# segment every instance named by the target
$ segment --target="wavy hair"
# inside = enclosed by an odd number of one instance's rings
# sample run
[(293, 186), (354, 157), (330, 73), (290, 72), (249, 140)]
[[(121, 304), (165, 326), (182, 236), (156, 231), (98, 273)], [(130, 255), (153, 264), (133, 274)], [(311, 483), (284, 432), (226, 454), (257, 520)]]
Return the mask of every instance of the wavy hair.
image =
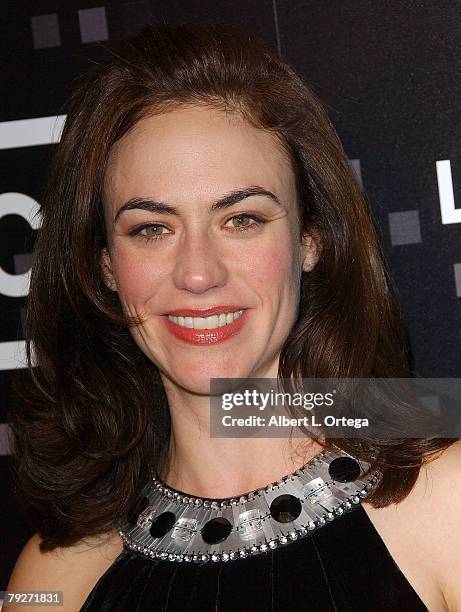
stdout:
[[(149, 477), (150, 469), (163, 463), (171, 428), (167, 399), (157, 367), (144, 355), (132, 339), (129, 328), (138, 322), (123, 313), (117, 293), (109, 290), (101, 274), (100, 251), (107, 246), (103, 210), (103, 179), (110, 149), (139, 119), (184, 104), (203, 104), (240, 113), (252, 125), (275, 134), (290, 156), (297, 183), (301, 231), (316, 230), (322, 246), (320, 261), (313, 270), (302, 274), (299, 316), (281, 351), (279, 377), (405, 377), (409, 375), (405, 333), (401, 313), (394, 295), (367, 204), (334, 129), (320, 101), (291, 68), (254, 37), (228, 25), (181, 24), (173, 26), (147, 26), (110, 52), (108, 59), (81, 77), (68, 101), (66, 122), (55, 154), (41, 204), (42, 224), (35, 243), (26, 316), (27, 369), (17, 373), (13, 389), (20, 399), (9, 418), (14, 436), (14, 472), (18, 501), (29, 523), (42, 537), (41, 550), (73, 544), (83, 537), (107, 532), (114, 527), (116, 517), (128, 512)], [(403, 499), (413, 487), (425, 454), (447, 447), (452, 440), (407, 439), (395, 441), (340, 439), (335, 445), (384, 468), (384, 480), (369, 499), (377, 508)]]

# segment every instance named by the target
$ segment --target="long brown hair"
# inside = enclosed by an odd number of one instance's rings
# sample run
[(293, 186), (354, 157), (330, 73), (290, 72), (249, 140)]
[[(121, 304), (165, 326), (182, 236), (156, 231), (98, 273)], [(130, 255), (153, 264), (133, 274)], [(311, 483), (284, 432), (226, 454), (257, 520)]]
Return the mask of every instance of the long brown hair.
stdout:
[[(42, 536), (42, 551), (72, 544), (85, 536), (107, 532), (114, 527), (114, 518), (126, 512), (149, 477), (149, 469), (162, 463), (171, 428), (167, 399), (157, 367), (139, 350), (128, 330), (137, 321), (124, 316), (117, 294), (106, 287), (101, 274), (100, 250), (107, 246), (103, 213), (102, 184), (110, 148), (141, 118), (183, 103), (204, 104), (241, 113), (247, 121), (276, 135), (290, 156), (297, 181), (302, 231), (315, 229), (323, 248), (318, 265), (310, 273), (303, 273), (299, 317), (282, 350), (279, 371), (280, 377), (408, 377), (406, 343), (401, 314), (390, 284), (369, 211), (338, 138), (319, 100), (305, 85), (299, 75), (256, 39), (230, 26), (181, 25), (166, 27), (149, 26), (111, 52), (109, 60), (84, 76), (69, 99), (65, 126), (55, 156), (42, 203), (42, 224), (34, 250), (26, 324), (28, 370), (19, 373), (14, 388), (21, 400), (10, 417), (15, 443), (15, 474), (18, 498), (28, 521)], [(449, 446), (450, 440), (403, 440), (398, 443), (343, 439), (335, 442), (346, 450), (384, 466), (385, 478), (371, 499), (377, 507), (402, 500), (412, 488), (425, 453)]]

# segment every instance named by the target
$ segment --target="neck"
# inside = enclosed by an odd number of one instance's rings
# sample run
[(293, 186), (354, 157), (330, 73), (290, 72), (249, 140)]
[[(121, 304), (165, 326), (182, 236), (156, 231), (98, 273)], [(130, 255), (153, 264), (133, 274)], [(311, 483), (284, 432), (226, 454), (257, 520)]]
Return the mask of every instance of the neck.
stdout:
[[(163, 464), (158, 469), (158, 476), (165, 484), (173, 488), (198, 497), (215, 498), (231, 497), (263, 487), (296, 471), (323, 450), (323, 446), (307, 437), (299, 430), (294, 430), (292, 439), (282, 437), (264, 438), (210, 437), (210, 397), (206, 395), (194, 395), (172, 384), (170, 380), (163, 377), (168, 399), (171, 422), (171, 435)], [(266, 376), (276, 378), (276, 370), (274, 365), (273, 371), (266, 372)]]
[(231, 439), (213, 439), (193, 431), (185, 432), (181, 429), (173, 429), (165, 461), (159, 472), (159, 477), (164, 483), (173, 488), (195, 496), (209, 498), (222, 498), (233, 497), (262, 487), (298, 470), (323, 449), (322, 445), (312, 440), (304, 438), (295, 438), (291, 440), (283, 438)]

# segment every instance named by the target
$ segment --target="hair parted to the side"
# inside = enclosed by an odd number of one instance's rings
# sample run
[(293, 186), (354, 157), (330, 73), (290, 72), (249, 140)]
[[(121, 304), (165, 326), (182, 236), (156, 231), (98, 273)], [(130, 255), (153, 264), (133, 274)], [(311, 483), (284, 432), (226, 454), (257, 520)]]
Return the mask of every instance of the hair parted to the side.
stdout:
[[(319, 101), (294, 71), (256, 39), (232, 26), (184, 24), (173, 26), (147, 26), (112, 52), (109, 60), (85, 75), (68, 102), (67, 117), (41, 206), (42, 224), (35, 246), (26, 321), (28, 370), (17, 373), (14, 389), (20, 399), (9, 417), (14, 436), (14, 468), (18, 499), (32, 527), (42, 535), (42, 551), (73, 544), (84, 537), (111, 531), (116, 517), (127, 511), (148, 479), (150, 468), (163, 462), (171, 426), (166, 395), (157, 367), (139, 350), (128, 329), (137, 322), (124, 316), (117, 293), (109, 290), (102, 277), (99, 253), (107, 246), (102, 201), (103, 178), (110, 149), (142, 116), (163, 112), (179, 104), (204, 104), (241, 113), (251, 124), (274, 133), (290, 155), (297, 181), (302, 231), (315, 230), (322, 246), (319, 263), (311, 272), (303, 273), (299, 317), (282, 350), (279, 377), (405, 377), (409, 375), (402, 317), (393, 294), (367, 206), (341, 144)], [(369, 499), (378, 507), (403, 499), (415, 483), (424, 454), (445, 448), (452, 440), (367, 441), (362, 438), (334, 440), (343, 449), (385, 467), (383, 483)]]

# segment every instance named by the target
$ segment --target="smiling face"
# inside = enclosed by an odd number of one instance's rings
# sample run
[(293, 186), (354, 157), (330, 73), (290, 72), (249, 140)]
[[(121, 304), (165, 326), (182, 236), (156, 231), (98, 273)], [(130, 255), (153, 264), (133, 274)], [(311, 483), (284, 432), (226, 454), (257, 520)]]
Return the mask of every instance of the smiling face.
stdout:
[[(302, 245), (299, 240), (295, 179), (288, 157), (273, 135), (253, 127), (238, 115), (206, 107), (184, 106), (163, 114), (142, 119), (112, 148), (105, 177), (104, 201), (108, 246), (102, 253), (101, 263), (107, 285), (118, 294), (125, 314), (142, 316), (146, 322), (131, 329), (134, 342), (159, 369), (165, 383), (199, 394), (210, 394), (210, 378), (276, 377), (280, 350), (297, 317), (301, 270), (311, 270), (317, 259), (315, 241), (308, 236)], [(213, 318), (204, 321), (189, 316), (195, 313), (183, 312), (184, 317), (173, 319), (167, 316), (174, 311), (203, 310), (217, 307)]]

